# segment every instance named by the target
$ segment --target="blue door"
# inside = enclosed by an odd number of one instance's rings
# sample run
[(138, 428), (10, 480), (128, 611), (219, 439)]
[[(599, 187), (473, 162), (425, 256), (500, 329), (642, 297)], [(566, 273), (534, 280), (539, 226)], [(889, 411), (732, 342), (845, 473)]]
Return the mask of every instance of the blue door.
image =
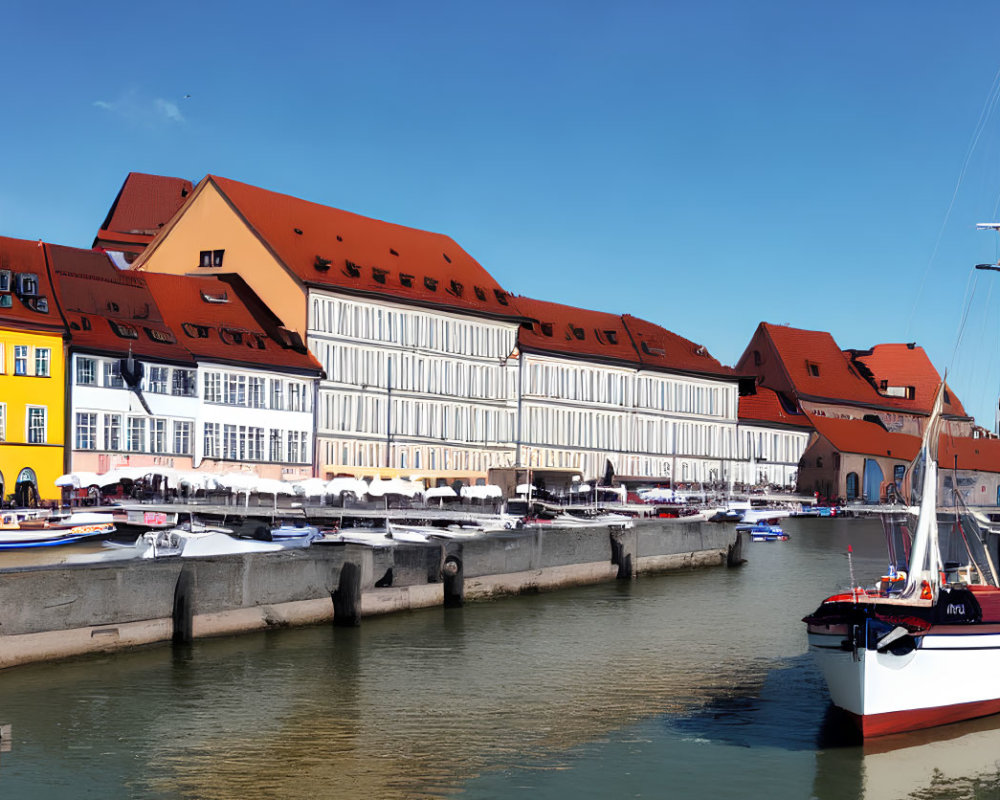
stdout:
[(863, 489), (864, 501), (870, 504), (876, 504), (880, 501), (881, 487), (884, 479), (882, 470), (877, 462), (871, 459), (866, 459), (864, 467)]

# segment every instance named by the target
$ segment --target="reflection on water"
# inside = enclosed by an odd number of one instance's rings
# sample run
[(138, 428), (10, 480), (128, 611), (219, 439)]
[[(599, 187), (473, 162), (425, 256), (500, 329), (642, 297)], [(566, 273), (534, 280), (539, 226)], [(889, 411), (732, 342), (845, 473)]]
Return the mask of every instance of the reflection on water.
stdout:
[[(0, 723), (14, 724), (13, 751), (0, 754), (0, 791), (6, 797), (260, 798), (365, 796), (378, 797), (561, 797), (658, 796), (746, 796), (847, 798), (895, 796), (880, 776), (904, 769), (917, 783), (894, 783), (903, 798), (918, 790), (940, 792), (940, 781), (996, 773), (997, 717), (952, 739), (906, 739), (898, 748), (858, 746), (834, 722), (820, 676), (807, 657), (801, 617), (849, 580), (845, 545), (853, 544), (856, 575), (875, 576), (884, 568), (879, 525), (845, 520), (790, 521), (791, 541), (749, 546), (749, 564), (738, 570), (712, 569), (480, 604), (452, 610), (432, 609), (365, 621), (361, 629), (318, 628), (282, 631), (13, 669), (0, 674)], [(916, 762), (940, 773), (903, 766), (904, 753), (925, 749)]]

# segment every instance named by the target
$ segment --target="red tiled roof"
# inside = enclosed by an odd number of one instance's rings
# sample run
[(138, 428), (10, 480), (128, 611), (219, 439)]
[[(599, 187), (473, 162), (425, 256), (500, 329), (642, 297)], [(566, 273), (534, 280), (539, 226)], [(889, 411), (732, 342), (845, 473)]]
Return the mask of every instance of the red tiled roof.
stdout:
[[(0, 237), (0, 281), (9, 281), (7, 285), (0, 289), (0, 298), (10, 298), (0, 300), (0, 326), (51, 332), (63, 332), (64, 328), (56, 302), (46, 263), (44, 246), (42, 242)], [(35, 295), (18, 293), (19, 275), (34, 275), (37, 282)], [(3, 307), (9, 301), (10, 307)]]
[(829, 332), (809, 331), (761, 322), (761, 327), (770, 339), (779, 355), (785, 370), (797, 393), (801, 398), (829, 400), (883, 407), (896, 407), (893, 399), (880, 396), (871, 384), (856, 372)]
[(523, 322), (518, 332), (518, 343), (524, 350), (576, 355), (623, 362), (633, 365), (638, 364), (638, 355), (620, 316), (608, 313), (583, 309), (519, 296), (514, 299), (514, 304), (522, 316), (529, 318), (531, 322)]
[(913, 460), (920, 450), (921, 437), (899, 433), (890, 433), (876, 423), (865, 420), (835, 418), (806, 413), (818, 433), (826, 438), (840, 452), (868, 455), (890, 456), (907, 461)]
[(776, 392), (765, 387), (758, 386), (756, 395), (740, 396), (738, 416), (740, 421), (772, 423), (809, 428), (813, 428), (808, 418), (805, 414), (798, 411), (794, 413), (788, 411), (778, 396)]
[(269, 369), (315, 373), (323, 371), (313, 354), (282, 346), (271, 337), (228, 283), (216, 276), (180, 276), (156, 273), (143, 273), (153, 295), (157, 299), (165, 319), (181, 343), (200, 360), (227, 361)]
[(977, 439), (965, 437), (953, 437), (946, 435), (941, 435), (938, 457), (939, 463), (943, 469), (949, 469), (955, 465), (955, 457), (958, 457), (957, 467), (961, 469), (1000, 473), (1000, 439)]
[(212, 175), (205, 179), (213, 182), (275, 255), (304, 283), (386, 296), (394, 299), (510, 318), (518, 316), (506, 293), (484, 268), (448, 236), (372, 219)]
[[(875, 345), (870, 351), (847, 351), (849, 355), (869, 369), (878, 387), (885, 381), (888, 386), (914, 387), (913, 398), (891, 398), (898, 407), (929, 414), (932, 409), (941, 378), (922, 347), (901, 343)], [(961, 403), (948, 386), (948, 399), (945, 403), (945, 413), (960, 416), (967, 416)]]
[(708, 352), (706, 348), (651, 322), (626, 314), (622, 319), (637, 349), (640, 363), (647, 367), (733, 378), (738, 377), (732, 368), (724, 366)]
[(177, 341), (178, 337), (165, 323), (155, 300), (147, 285), (145, 274), (118, 270), (103, 252), (53, 245), (47, 247), (59, 298), (70, 329), (72, 348), (124, 355), (130, 351), (137, 356), (159, 360), (189, 363), (193, 361), (191, 353)]
[(109, 249), (120, 249), (132, 252), (141, 252), (145, 246), (179, 209), (193, 189), (191, 182), (185, 179), (132, 172), (128, 175), (94, 241), (94, 246)]

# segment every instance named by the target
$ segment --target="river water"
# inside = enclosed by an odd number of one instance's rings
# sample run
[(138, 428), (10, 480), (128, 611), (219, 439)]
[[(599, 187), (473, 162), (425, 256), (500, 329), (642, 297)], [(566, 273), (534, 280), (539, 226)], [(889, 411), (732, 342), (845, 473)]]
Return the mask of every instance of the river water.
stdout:
[(790, 542), (747, 544), (748, 563), (737, 569), (715, 568), (444, 609), (432, 609), (364, 621), (360, 629), (315, 628), (279, 631), (15, 668), (0, 673), (0, 723), (13, 725), (11, 750), (0, 753), (0, 798), (343, 798), (704, 798), (947, 798), (1000, 796), (1000, 716), (859, 745), (832, 712), (821, 677), (808, 658), (802, 618), (828, 594), (850, 585), (849, 543), (859, 583), (884, 569), (881, 529), (872, 521), (801, 519), (786, 522)]

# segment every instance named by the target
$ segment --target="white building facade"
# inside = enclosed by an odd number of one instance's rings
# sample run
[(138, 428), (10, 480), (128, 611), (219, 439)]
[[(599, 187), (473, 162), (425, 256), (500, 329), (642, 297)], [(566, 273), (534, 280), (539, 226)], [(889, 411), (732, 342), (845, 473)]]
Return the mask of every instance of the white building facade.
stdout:
[(317, 288), (309, 288), (307, 345), (324, 369), (327, 377), (320, 382), (317, 404), (317, 445), (321, 476), (340, 473), (373, 474), (383, 470), (418, 474), (426, 478), (484, 476), (489, 468), (514, 466), (518, 403), (517, 322), (452, 311), (393, 302), (379, 298), (359, 298)]
[(737, 382), (584, 361), (545, 354), (527, 353), (523, 354), (522, 393), (521, 457), (523, 466), (576, 469), (588, 480), (602, 475), (609, 461), (617, 476), (676, 482), (727, 481), (732, 461), (737, 457), (736, 440)]

